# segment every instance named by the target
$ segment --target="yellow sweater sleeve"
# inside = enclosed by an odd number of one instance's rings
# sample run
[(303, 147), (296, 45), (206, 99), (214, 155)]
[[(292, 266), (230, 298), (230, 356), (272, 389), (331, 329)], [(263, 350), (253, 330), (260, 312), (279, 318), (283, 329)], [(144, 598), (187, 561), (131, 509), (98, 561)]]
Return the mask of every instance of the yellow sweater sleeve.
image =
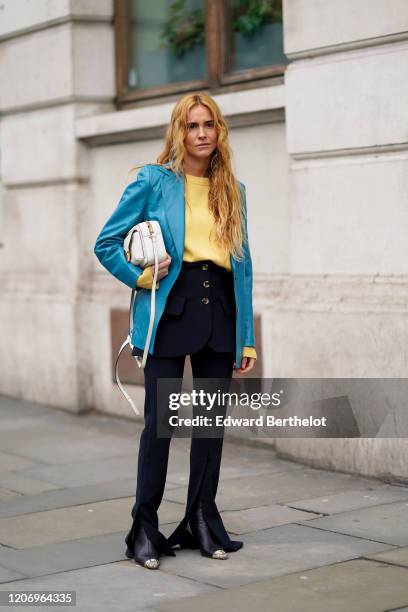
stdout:
[[(142, 274), (138, 277), (136, 285), (138, 288), (151, 289), (152, 289), (153, 279), (153, 266), (151, 265), (145, 268)], [(159, 282), (157, 279), (156, 283), (156, 287), (158, 290), (159, 286)]]
[(245, 357), (251, 357), (257, 359), (257, 354), (255, 348), (256, 347), (244, 347), (243, 350), (242, 356)]

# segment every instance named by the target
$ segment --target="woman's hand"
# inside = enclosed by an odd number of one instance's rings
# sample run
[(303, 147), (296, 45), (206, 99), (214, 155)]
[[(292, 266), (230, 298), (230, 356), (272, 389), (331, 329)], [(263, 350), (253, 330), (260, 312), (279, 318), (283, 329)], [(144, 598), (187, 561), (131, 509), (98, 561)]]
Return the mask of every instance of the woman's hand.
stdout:
[[(167, 253), (166, 254), (166, 259), (159, 263), (158, 268), (158, 273), (157, 280), (159, 280), (163, 278), (168, 275), (168, 269), (172, 260), (171, 256)], [(152, 277), (154, 274), (154, 264), (152, 264)]]
[(235, 368), (235, 372), (242, 374), (248, 373), (249, 371), (253, 369), (256, 360), (252, 357), (242, 357), (241, 366), (240, 368)]

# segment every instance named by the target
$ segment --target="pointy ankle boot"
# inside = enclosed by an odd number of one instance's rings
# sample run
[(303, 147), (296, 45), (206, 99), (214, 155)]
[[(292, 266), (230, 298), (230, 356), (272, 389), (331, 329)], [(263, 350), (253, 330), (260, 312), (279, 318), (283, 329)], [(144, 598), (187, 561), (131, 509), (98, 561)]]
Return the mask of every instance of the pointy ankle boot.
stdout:
[(205, 520), (201, 503), (200, 501), (195, 511), (193, 511), (192, 516), (189, 520), (190, 528), (193, 535), (198, 541), (200, 550), (202, 556), (210, 557), (214, 559), (222, 559), (220, 560), (228, 559), (228, 555), (213, 538)]
[(156, 547), (148, 538), (142, 525), (140, 525), (134, 543), (134, 561), (149, 569), (156, 569), (160, 566), (159, 557), (159, 553)]

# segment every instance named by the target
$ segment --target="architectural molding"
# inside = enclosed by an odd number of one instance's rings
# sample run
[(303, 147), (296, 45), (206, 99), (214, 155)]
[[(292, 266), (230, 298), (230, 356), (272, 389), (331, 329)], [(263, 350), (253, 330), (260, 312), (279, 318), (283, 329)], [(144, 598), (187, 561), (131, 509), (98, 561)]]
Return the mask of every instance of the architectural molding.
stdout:
[[(266, 309), (276, 311), (371, 313), (408, 314), (408, 276), (398, 275), (393, 276), (365, 275), (271, 275), (255, 273), (253, 290), (254, 310), (261, 313)], [(0, 299), (5, 301), (56, 302), (78, 299), (103, 304), (122, 304), (130, 299), (130, 289), (103, 270), (82, 272), (79, 279), (70, 281), (66, 272), (56, 273), (25, 271), (0, 272)]]
[(59, 186), (76, 185), (86, 185), (91, 183), (90, 178), (85, 176), (80, 176), (79, 175), (75, 176), (55, 179), (40, 179), (37, 181), (31, 181), (15, 183), (2, 181), (3, 188), (9, 190), (31, 189), (38, 188), (43, 188)]
[(361, 40), (350, 41), (338, 44), (323, 47), (319, 47), (292, 52), (286, 52), (287, 57), (291, 60), (300, 60), (325, 55), (330, 55), (345, 51), (352, 51), (374, 47), (394, 43), (404, 42), (408, 40), (408, 31), (404, 31), (402, 32), (376, 37), (369, 38)]
[[(164, 102), (166, 103), (147, 106), (78, 118), (75, 123), (77, 139), (93, 146), (111, 143), (124, 142), (154, 138), (161, 138), (174, 106), (174, 102)], [(213, 96), (231, 126), (238, 126), (262, 124), (284, 120), (285, 96), (285, 90), (284, 85), (277, 85), (236, 92), (229, 92)]]
[(24, 28), (18, 30), (14, 30), (0, 35), (0, 43), (9, 40), (14, 39), (63, 25), (74, 23), (79, 23), (89, 25), (96, 25), (96, 26), (109, 24), (113, 24), (113, 15), (90, 15), (72, 14), (52, 19)]
[(330, 312), (359, 313), (401, 313), (408, 314), (408, 276), (350, 275), (298, 275), (294, 274), (285, 276), (255, 275), (254, 280), (253, 296), (255, 309), (261, 310), (265, 308), (275, 311)]
[[(8, 108), (2, 108), (0, 112), (0, 119), (10, 116), (29, 113), (35, 111), (39, 111), (62, 106), (73, 105), (82, 105), (91, 104), (106, 105), (106, 112), (112, 112), (114, 96), (98, 96), (70, 95), (59, 98), (51, 99), (46, 101), (34, 102), (18, 106), (18, 105)], [(98, 110), (101, 112), (102, 108)]]
[(392, 144), (350, 148), (321, 150), (295, 153), (290, 153), (292, 159), (296, 161), (313, 160), (332, 158), (356, 156), (371, 156), (386, 153), (393, 153), (408, 150), (408, 141), (404, 142)]

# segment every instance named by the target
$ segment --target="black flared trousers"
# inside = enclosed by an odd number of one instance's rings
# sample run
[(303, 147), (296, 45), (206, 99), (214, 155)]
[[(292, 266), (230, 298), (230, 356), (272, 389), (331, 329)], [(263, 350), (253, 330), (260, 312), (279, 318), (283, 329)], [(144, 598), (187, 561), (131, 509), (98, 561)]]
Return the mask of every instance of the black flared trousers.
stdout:
[[(198, 262), (183, 262), (181, 272), (168, 297), (167, 304), (157, 331), (154, 354), (149, 354), (144, 371), (145, 385), (144, 426), (140, 439), (135, 503), (132, 509), (132, 526), (126, 537), (127, 557), (134, 557), (134, 541), (139, 525), (143, 525), (148, 538), (155, 544), (160, 554), (175, 555), (174, 546), (197, 548), (198, 543), (188, 529), (188, 521), (199, 500), (202, 505), (205, 519), (214, 537), (227, 552), (235, 551), (243, 547), (243, 542), (230, 540), (215, 502), (219, 479), (223, 444), (223, 437), (192, 437), (190, 452), (190, 472), (185, 515), (168, 539), (159, 531), (158, 510), (162, 500), (165, 487), (171, 438), (157, 437), (158, 398), (157, 383), (161, 377), (177, 379), (173, 391), (180, 393), (186, 355), (190, 355), (194, 387), (200, 386), (197, 379), (203, 378), (226, 381), (232, 378), (235, 350), (235, 303), (231, 273), (208, 260)], [(133, 354), (142, 355), (142, 347), (134, 347)]]

